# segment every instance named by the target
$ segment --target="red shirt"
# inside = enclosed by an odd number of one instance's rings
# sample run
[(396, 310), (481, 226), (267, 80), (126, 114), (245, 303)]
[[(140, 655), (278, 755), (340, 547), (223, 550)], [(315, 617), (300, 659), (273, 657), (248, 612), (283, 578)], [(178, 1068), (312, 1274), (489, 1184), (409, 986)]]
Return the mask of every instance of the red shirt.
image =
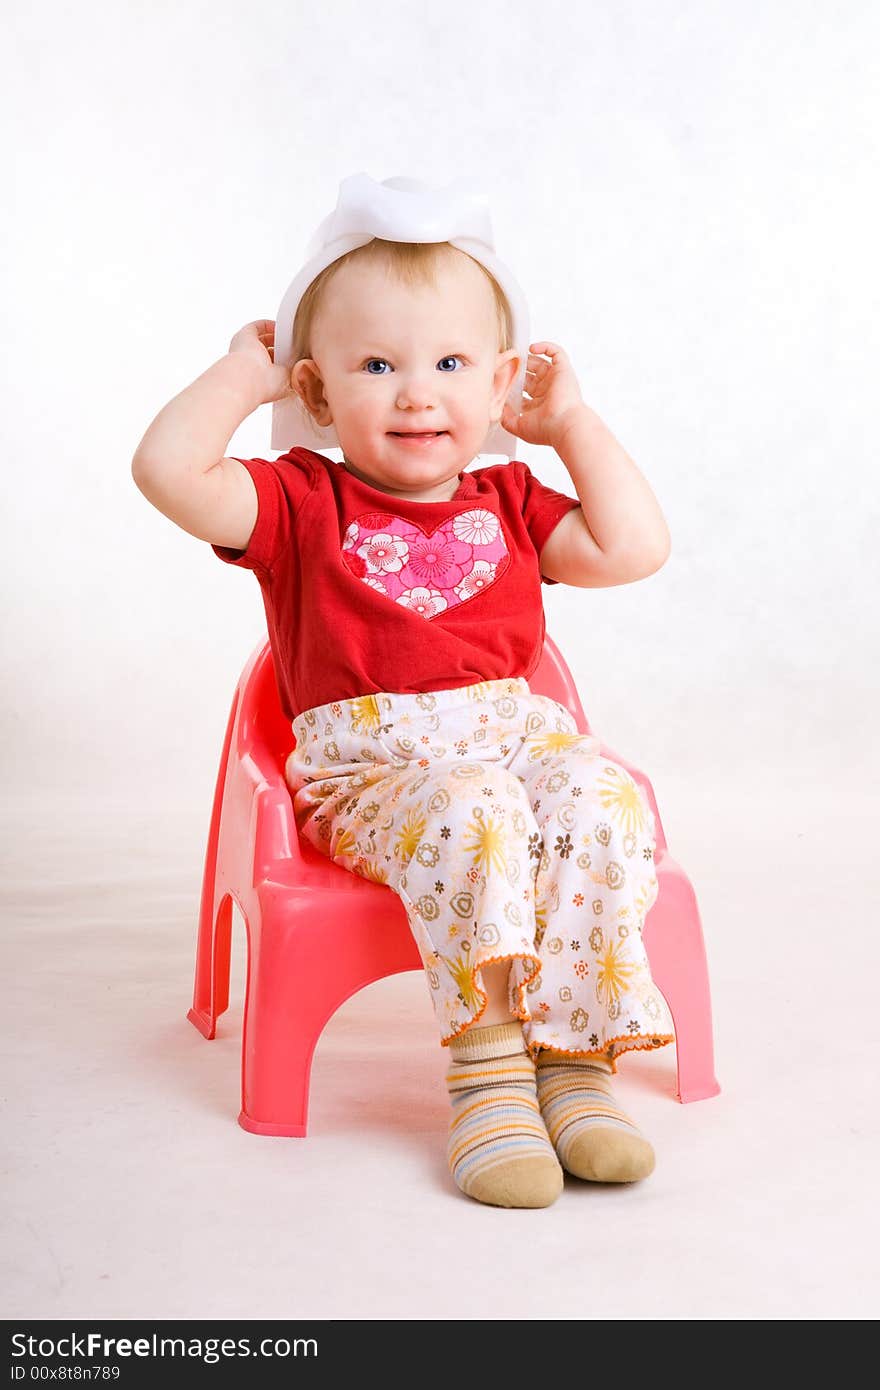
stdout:
[(375, 692), (420, 693), (533, 673), (542, 657), (545, 629), (541, 583), (556, 583), (539, 572), (539, 554), (557, 523), (579, 500), (544, 486), (521, 460), (461, 472), (459, 489), (451, 501), (425, 502), (390, 496), (355, 477), (342, 464), (305, 447), (295, 447), (275, 460), (241, 459), (256, 485), (259, 515), (246, 551), (212, 545), (221, 561), (253, 570), (260, 584), (282, 708), (288, 720), (317, 705)]

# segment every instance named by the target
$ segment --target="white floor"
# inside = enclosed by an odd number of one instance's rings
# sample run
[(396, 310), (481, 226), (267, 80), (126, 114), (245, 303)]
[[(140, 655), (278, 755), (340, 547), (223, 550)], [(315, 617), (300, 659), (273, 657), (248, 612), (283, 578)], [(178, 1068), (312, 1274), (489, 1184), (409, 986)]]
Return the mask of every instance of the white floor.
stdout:
[(130, 810), (110, 797), (8, 798), (4, 827), (5, 1016), (3, 1303), (7, 1319), (589, 1318), (748, 1319), (873, 1319), (878, 1313), (877, 882), (874, 793), (847, 780), (835, 797), (779, 770), (771, 787), (764, 767), (730, 780), (721, 825), (694, 785), (655, 787), (670, 847), (694, 881), (702, 914), (712, 981), (719, 1097), (683, 1106), (674, 1100), (675, 1051), (630, 1054), (621, 1059), (617, 1092), (655, 1145), (658, 1166), (643, 1184), (604, 1187), (569, 1180), (560, 1201), (543, 1212), (485, 1208), (457, 1193), (445, 1166), (446, 1101), (442, 1062), (423, 978), (416, 972), (378, 983), (344, 1005), (325, 1030), (314, 1061), (309, 1136), (303, 1140), (254, 1137), (237, 1126), (243, 930), (237, 916), (234, 1002), (210, 1044), (188, 1022), (207, 806)]

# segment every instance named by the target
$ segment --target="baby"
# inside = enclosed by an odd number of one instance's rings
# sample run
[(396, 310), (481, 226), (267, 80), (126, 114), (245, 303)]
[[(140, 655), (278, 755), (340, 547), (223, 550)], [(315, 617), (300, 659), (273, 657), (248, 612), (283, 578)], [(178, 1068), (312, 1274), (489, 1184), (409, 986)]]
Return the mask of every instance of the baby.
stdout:
[[(659, 889), (653, 860), (655, 823), (643, 792), (558, 703), (529, 689), (545, 640), (542, 582), (586, 588), (632, 582), (655, 572), (669, 555), (669, 533), (657, 501), (638, 468), (583, 398), (567, 355), (555, 342), (532, 342), (518, 412), (506, 400), (519, 367), (505, 295), (485, 266), (448, 242), (402, 243), (376, 238), (333, 261), (311, 283), (295, 317), (291, 370), (275, 362), (273, 321), (252, 322), (234, 334), (228, 352), (162, 409), (147, 430), (132, 460), (133, 479), (150, 502), (188, 533), (211, 544), (220, 560), (253, 570), (261, 586), (281, 702), (297, 741), (284, 767), (299, 833), (336, 864), (391, 888), (401, 899), (422, 958), (441, 1043), (449, 1048), (448, 1168), (460, 1191), (481, 1202), (504, 1207), (547, 1207), (563, 1190), (563, 1169), (586, 1181), (630, 1182), (653, 1171), (654, 1148), (615, 1099), (611, 1080), (619, 1053), (673, 1043), (674, 1021), (650, 973), (641, 931)], [(335, 427), (344, 461), (298, 446), (273, 461), (223, 456), (240, 422), (262, 404), (295, 398), (318, 425)], [(467, 470), (497, 423), (528, 444), (553, 447), (571, 476), (573, 496), (545, 487), (520, 460)]]

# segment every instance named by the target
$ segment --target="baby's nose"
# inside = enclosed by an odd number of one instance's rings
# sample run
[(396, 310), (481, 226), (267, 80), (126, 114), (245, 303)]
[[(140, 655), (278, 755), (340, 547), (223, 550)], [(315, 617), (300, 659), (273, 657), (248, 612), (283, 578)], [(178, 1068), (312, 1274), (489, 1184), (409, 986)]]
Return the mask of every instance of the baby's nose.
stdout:
[(427, 379), (415, 377), (401, 384), (398, 389), (397, 404), (399, 408), (421, 408), (432, 403), (434, 399), (434, 387)]

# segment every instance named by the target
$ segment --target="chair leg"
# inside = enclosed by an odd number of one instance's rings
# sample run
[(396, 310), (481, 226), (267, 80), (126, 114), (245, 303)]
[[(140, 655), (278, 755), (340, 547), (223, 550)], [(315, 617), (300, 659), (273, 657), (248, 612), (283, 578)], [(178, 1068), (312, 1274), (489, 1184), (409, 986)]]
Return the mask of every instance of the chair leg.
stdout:
[[(316, 913), (314, 893), (267, 881), (249, 905), (247, 978), (242, 1045), (242, 1101), (239, 1123), (247, 1131), (267, 1135), (305, 1137), (307, 1133), (311, 1068), (315, 1047), (328, 1020), (350, 996), (370, 983), (400, 971), (422, 969), (418, 950), (406, 926), (402, 907), (373, 896), (357, 916), (352, 916), (347, 894), (341, 894), (337, 905), (332, 892), (325, 897), (322, 913)], [(388, 917), (395, 909), (401, 920), (390, 929)]]
[(216, 903), (220, 851), (219, 836), (221, 815), (227, 772), (229, 751), (239, 700), (238, 689), (233, 699), (227, 723), (216, 782), (203, 871), (193, 1001), (187, 1017), (207, 1039), (214, 1039), (217, 1017), (228, 1008), (232, 901), (228, 894)]
[(311, 1063), (321, 1030), (345, 994), (340, 970), (328, 969), (326, 959), (315, 960), (314, 901), (306, 893), (300, 906), (299, 895), (287, 889), (277, 894), (265, 886), (246, 921), (248, 932), (248, 962), (242, 1040), (242, 1098), (239, 1124), (251, 1133), (304, 1138), (307, 1132)]
[(215, 1038), (217, 1018), (228, 1008), (231, 950), (232, 898), (227, 893), (222, 900), (216, 916), (212, 921), (210, 901), (204, 907), (208, 919), (200, 924), (194, 990), (193, 1005), (186, 1016), (208, 1040)]
[(643, 936), (652, 976), (667, 1002), (675, 1025), (677, 1065), (677, 1097), (682, 1104), (708, 1098), (721, 1092), (714, 1070), (714, 1050), (709, 979), (702, 928), (694, 890), (682, 868), (668, 854), (663, 856), (657, 870), (661, 887), (657, 900), (646, 920)]

